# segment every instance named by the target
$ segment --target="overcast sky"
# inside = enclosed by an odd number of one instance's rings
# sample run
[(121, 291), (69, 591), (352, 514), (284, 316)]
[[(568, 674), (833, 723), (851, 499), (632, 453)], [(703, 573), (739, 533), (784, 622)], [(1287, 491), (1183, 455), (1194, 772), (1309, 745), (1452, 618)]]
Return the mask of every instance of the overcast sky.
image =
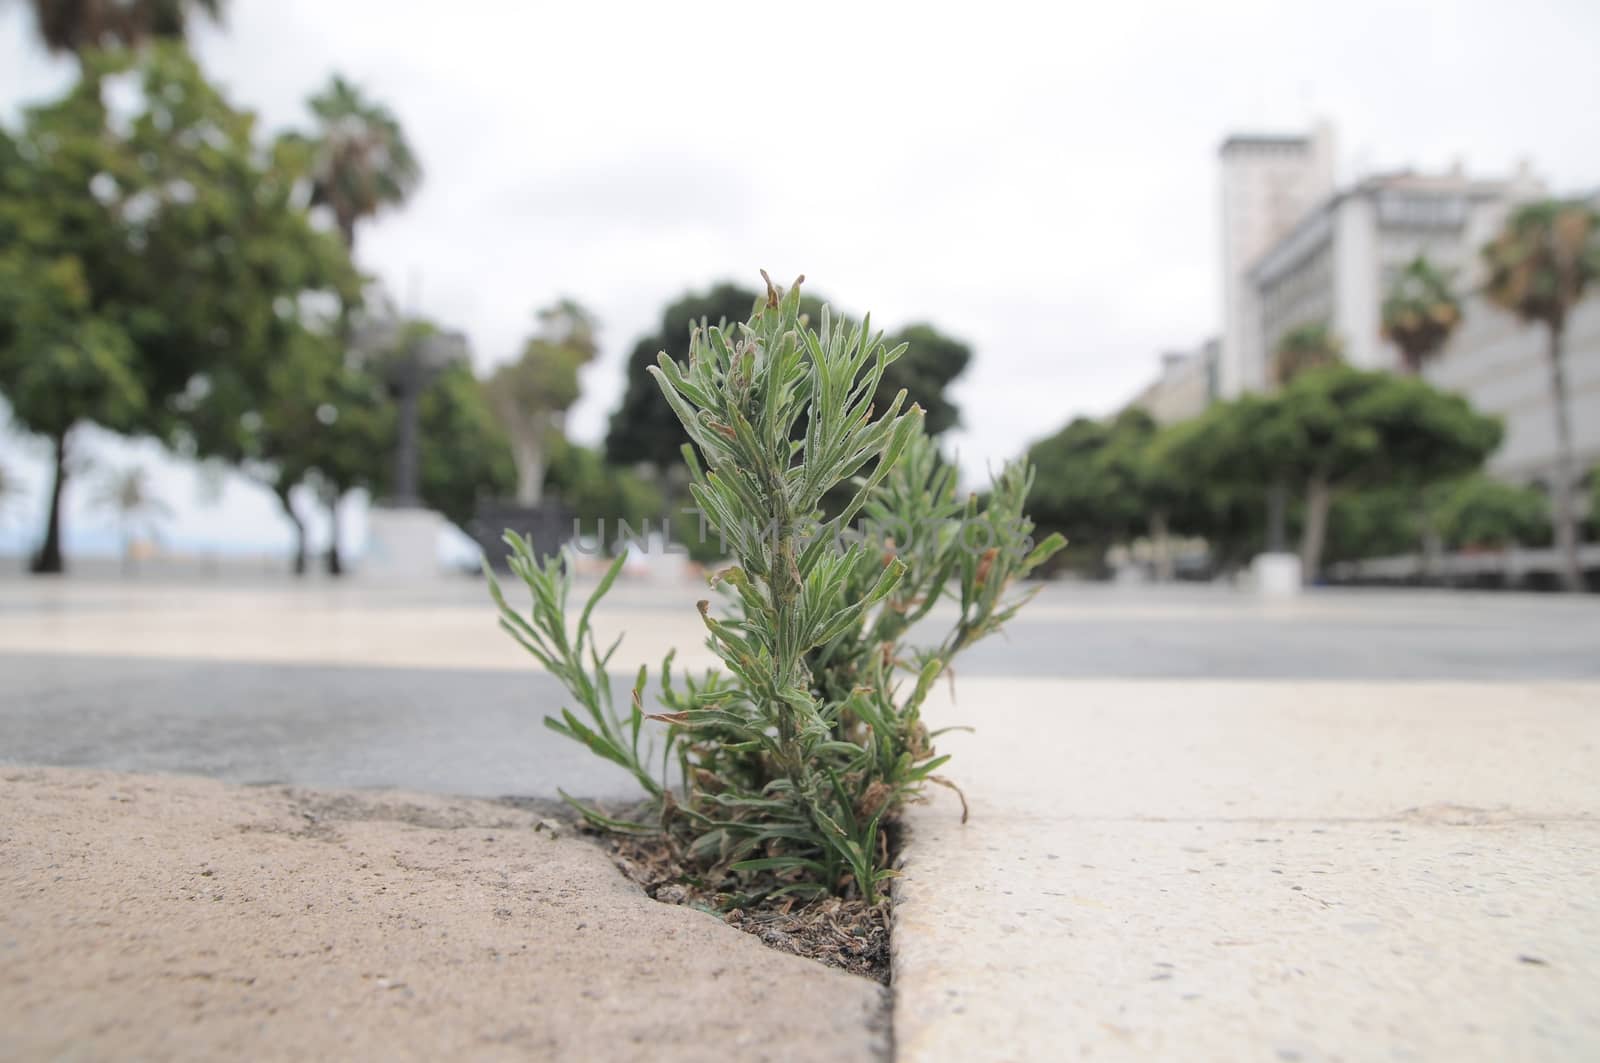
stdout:
[[(388, 0), (233, 0), (223, 29), (202, 28), (193, 38), (205, 69), (273, 129), (306, 124), (303, 100), (337, 69), (398, 112), (427, 172), (416, 199), (359, 232), (358, 259), (413, 308), (469, 333), (482, 368), (512, 357), (538, 306), (564, 293), (589, 305), (603, 322), (603, 350), (570, 425), (579, 440), (597, 442), (620, 392), (625, 352), (675, 294), (725, 278), (756, 284), (761, 266), (785, 280), (803, 271), (816, 291), (889, 327), (925, 319), (971, 343), (977, 359), (958, 389), (965, 425), (952, 437), (970, 474), (1013, 455), (1075, 414), (1113, 411), (1153, 374), (1160, 350), (1191, 346), (1219, 329), (1215, 148), (1230, 131), (1302, 131), (1320, 116), (1336, 124), (1341, 179), (1395, 167), (1443, 168), (1460, 159), (1472, 173), (1495, 175), (1526, 158), (1559, 189), (1600, 185), (1600, 143), (1593, 117), (1600, 100), (1600, 3), (1575, 2), (1036, 4), (651, 3), (647, 4), (401, 3)], [(0, 114), (14, 122), (18, 103), (60, 90), (73, 67), (42, 56), (24, 2), (0, 0)]]

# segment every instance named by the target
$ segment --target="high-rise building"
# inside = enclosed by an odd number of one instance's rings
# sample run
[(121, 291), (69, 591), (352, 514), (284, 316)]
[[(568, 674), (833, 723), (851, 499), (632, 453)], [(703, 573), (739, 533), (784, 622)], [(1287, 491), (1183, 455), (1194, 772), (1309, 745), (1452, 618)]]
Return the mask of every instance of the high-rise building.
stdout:
[[(1165, 424), (1196, 416), (1212, 401), (1274, 386), (1272, 353), (1284, 335), (1299, 325), (1326, 324), (1340, 341), (1346, 361), (1361, 368), (1401, 369), (1400, 352), (1382, 336), (1381, 307), (1399, 272), (1420, 255), (1450, 275), (1464, 315), (1449, 340), (1422, 369), (1424, 378), (1504, 421), (1505, 441), (1488, 462), (1488, 472), (1511, 481), (1551, 484), (1558, 452), (1545, 327), (1525, 324), (1484, 298), (1482, 248), (1495, 237), (1518, 204), (1550, 194), (1525, 164), (1506, 179), (1471, 179), (1458, 167), (1442, 174), (1399, 173), (1369, 177), (1339, 191), (1334, 190), (1331, 135), (1325, 126), (1310, 136), (1233, 136), (1220, 151), (1222, 183), (1224, 334), (1191, 352), (1163, 353), (1159, 375), (1131, 401)], [(1580, 477), (1600, 464), (1600, 291), (1575, 306), (1566, 328), (1563, 361), (1576, 471)], [(1600, 191), (1586, 197), (1600, 211)]]
[(1223, 333), (1217, 366), (1219, 392), (1225, 399), (1264, 385), (1264, 358), (1260, 347), (1257, 294), (1247, 274), (1258, 259), (1287, 234), (1318, 204), (1332, 193), (1335, 181), (1332, 127), (1321, 123), (1310, 136), (1242, 135), (1228, 137), (1220, 147), (1223, 287)]

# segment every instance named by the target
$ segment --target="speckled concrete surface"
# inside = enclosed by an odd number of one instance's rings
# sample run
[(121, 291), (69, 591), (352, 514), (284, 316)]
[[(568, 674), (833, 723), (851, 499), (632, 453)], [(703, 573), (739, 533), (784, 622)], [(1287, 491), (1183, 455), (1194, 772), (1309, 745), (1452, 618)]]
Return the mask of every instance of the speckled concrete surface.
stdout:
[(945, 737), (951, 773), (972, 800), (972, 821), (963, 828), (955, 802), (945, 795), (914, 811), (895, 913), (895, 1033), (900, 1060), (1213, 1059), (1574, 1059), (1600, 1056), (1600, 786), (1593, 771), (1600, 751), (1600, 687), (1579, 684), (1103, 683), (984, 680), (960, 682), (958, 703), (933, 706), (933, 723), (974, 722), (979, 733)]
[(529, 813), (494, 804), (396, 793), (346, 793), (224, 786), (208, 780), (54, 769), (0, 771), (0, 1058), (8, 1060), (213, 1059), (874, 1060), (888, 1052), (887, 1017), (877, 984), (771, 949), (708, 914), (651, 901), (619, 874), (598, 848), (578, 838), (549, 836)]

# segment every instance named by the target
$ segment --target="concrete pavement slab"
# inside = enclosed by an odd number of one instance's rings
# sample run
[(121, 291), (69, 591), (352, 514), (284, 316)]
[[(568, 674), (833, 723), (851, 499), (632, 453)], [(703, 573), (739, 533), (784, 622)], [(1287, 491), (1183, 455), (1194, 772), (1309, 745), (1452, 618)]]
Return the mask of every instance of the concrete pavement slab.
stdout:
[(357, 793), (230, 787), (209, 780), (50, 769), (0, 771), (0, 1059), (252, 1059), (874, 1060), (887, 1052), (887, 1020), (880, 985), (770, 948), (707, 913), (658, 903), (623, 878), (597, 846), (537, 829), (537, 816), (501, 805), (399, 793)]
[(972, 822), (962, 827), (956, 802), (945, 794), (912, 811), (896, 902), (893, 944), (897, 1056), (903, 1060), (1206, 1059), (1572, 1059), (1600, 1053), (1600, 791), (1592, 771), (1600, 745), (1600, 686), (1581, 684), (1114, 683), (979, 679), (958, 684), (959, 702), (930, 706), (930, 724), (976, 723), (978, 734), (944, 736), (950, 774), (969, 794)]

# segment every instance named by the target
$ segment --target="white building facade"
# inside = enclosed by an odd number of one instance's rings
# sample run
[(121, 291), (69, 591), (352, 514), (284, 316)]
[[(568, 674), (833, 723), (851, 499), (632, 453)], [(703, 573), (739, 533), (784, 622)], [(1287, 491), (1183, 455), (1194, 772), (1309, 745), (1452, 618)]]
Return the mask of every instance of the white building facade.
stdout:
[[(1339, 192), (1332, 188), (1331, 138), (1325, 129), (1306, 137), (1231, 137), (1221, 146), (1224, 332), (1216, 360), (1218, 398), (1273, 386), (1273, 353), (1284, 334), (1301, 325), (1326, 323), (1343, 343), (1345, 360), (1358, 367), (1392, 370), (1402, 366), (1400, 351), (1382, 336), (1381, 307), (1398, 274), (1419, 254), (1450, 274), (1463, 305), (1463, 320), (1443, 349), (1423, 370), (1435, 386), (1464, 395), (1475, 407), (1504, 420), (1506, 437), (1488, 467), (1498, 477), (1548, 486), (1555, 462), (1555, 421), (1545, 331), (1491, 305), (1479, 293), (1484, 279), (1481, 251), (1519, 204), (1550, 194), (1525, 165), (1504, 180), (1471, 179), (1459, 170), (1433, 175), (1403, 173), (1366, 178)], [(1598, 291), (1577, 307), (1568, 326), (1563, 360), (1579, 475), (1600, 464), (1600, 296)], [(1146, 394), (1167, 409), (1175, 370), (1169, 366)]]
[(1262, 387), (1273, 381), (1272, 356), (1284, 334), (1301, 325), (1327, 324), (1343, 343), (1345, 360), (1362, 368), (1398, 369), (1401, 353), (1382, 337), (1381, 306), (1399, 273), (1419, 255), (1452, 275), (1457, 291), (1474, 291), (1482, 281), (1479, 249), (1497, 233), (1514, 205), (1542, 194), (1542, 186), (1525, 173), (1506, 181), (1476, 181), (1459, 174), (1426, 176), (1407, 173), (1369, 178), (1318, 203), (1246, 270), (1247, 283), (1254, 298), (1254, 317), (1243, 325), (1251, 386)]
[[(1548, 331), (1542, 326), (1528, 325), (1476, 295), (1464, 300), (1462, 323), (1438, 357), (1424, 367), (1423, 376), (1437, 387), (1465, 395), (1478, 410), (1501, 417), (1505, 432), (1501, 446), (1489, 461), (1489, 472), (1506, 480), (1549, 486), (1556, 450), (1555, 424), (1548, 354)], [(1577, 472), (1580, 476), (1600, 465), (1600, 292), (1581, 302), (1568, 319), (1563, 355)]]
[(1146, 410), (1158, 424), (1165, 425), (1180, 422), (1200, 415), (1217, 396), (1218, 386), (1217, 378), (1220, 340), (1212, 339), (1193, 351), (1171, 351), (1161, 355), (1161, 367), (1157, 378), (1134, 399), (1131, 405)]

